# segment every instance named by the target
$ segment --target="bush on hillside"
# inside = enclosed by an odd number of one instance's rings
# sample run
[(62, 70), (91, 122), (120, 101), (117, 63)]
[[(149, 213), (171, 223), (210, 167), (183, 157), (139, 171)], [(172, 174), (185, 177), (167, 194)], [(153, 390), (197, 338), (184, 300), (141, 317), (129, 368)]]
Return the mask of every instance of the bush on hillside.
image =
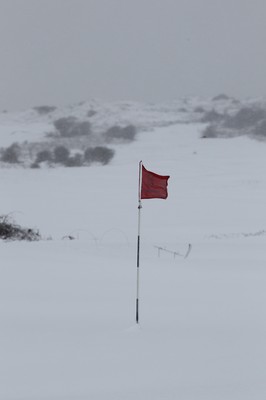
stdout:
[(213, 124), (209, 124), (203, 131), (201, 137), (204, 138), (217, 138), (221, 136), (221, 134), (217, 126)]
[(74, 117), (63, 117), (65, 118), (60, 118), (53, 122), (56, 129), (60, 134), (63, 137), (69, 137), (71, 131), (75, 125), (76, 122), (76, 118)]
[(195, 106), (194, 112), (199, 113), (204, 113), (205, 111), (205, 109), (201, 106), (197, 106), (196, 108)]
[(212, 98), (214, 99), (211, 100), (215, 101), (228, 100), (230, 100), (230, 97), (228, 95), (221, 93), (223, 94), (220, 94)]
[(87, 113), (87, 117), (90, 117), (88, 118), (92, 117), (97, 114), (97, 111), (96, 111), (92, 109), (90, 109)]
[(255, 127), (252, 132), (253, 135), (259, 138), (266, 138), (266, 119), (261, 121), (255, 126)]
[(56, 110), (56, 107), (54, 106), (50, 106), (45, 105), (41, 106), (37, 106), (32, 108), (41, 115), (45, 115)]
[(106, 147), (98, 146), (97, 147), (91, 148), (87, 148), (84, 153), (84, 159), (86, 163), (90, 164), (96, 162), (98, 162), (104, 165), (107, 165), (111, 160), (114, 156), (115, 151)]
[(58, 119), (59, 120), (54, 121), (54, 125), (57, 130), (60, 134), (60, 136), (66, 138), (80, 136), (86, 136), (91, 134), (91, 125), (89, 121), (78, 121), (77, 118), (70, 116), (71, 117), (66, 117)]
[(91, 134), (91, 123), (88, 121), (83, 121), (76, 123), (76, 124), (73, 128), (71, 132), (71, 135), (74, 136), (86, 136)]
[(51, 151), (47, 150), (42, 150), (37, 153), (35, 162), (38, 163), (48, 161), (52, 161), (53, 156), (52, 155)]
[(266, 112), (265, 110), (261, 108), (249, 107), (242, 107), (236, 114), (231, 116), (227, 116), (227, 117), (224, 123), (224, 126), (229, 128), (238, 129), (242, 129), (249, 128), (254, 126), (262, 120), (266, 118)]
[(221, 124), (209, 124), (202, 132), (201, 137), (206, 139), (211, 138), (230, 138), (240, 136), (247, 133), (240, 130), (226, 128)]
[(107, 142), (119, 141), (130, 142), (135, 140), (136, 133), (137, 133), (136, 127), (133, 125), (129, 125), (125, 127), (121, 127), (116, 125), (111, 127), (104, 133), (104, 136)]
[(53, 156), (53, 161), (56, 163), (60, 163), (66, 165), (68, 161), (70, 155), (70, 151), (64, 146), (58, 146), (54, 149)]
[(20, 153), (21, 149), (19, 145), (17, 143), (13, 143), (13, 144), (6, 148), (2, 150), (1, 155), (1, 161), (14, 164), (19, 162)]
[(205, 123), (209, 123), (218, 122), (222, 121), (225, 117), (224, 115), (219, 113), (215, 110), (211, 110), (206, 112), (205, 113), (201, 119), (201, 122)]
[(32, 169), (39, 169), (40, 167), (39, 162), (38, 164), (36, 161), (34, 162), (30, 165), (31, 170)]

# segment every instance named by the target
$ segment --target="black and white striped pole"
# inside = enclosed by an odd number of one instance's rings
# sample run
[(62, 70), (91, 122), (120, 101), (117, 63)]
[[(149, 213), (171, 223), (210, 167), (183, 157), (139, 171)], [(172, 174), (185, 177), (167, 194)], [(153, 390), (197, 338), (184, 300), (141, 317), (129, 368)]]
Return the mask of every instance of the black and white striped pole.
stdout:
[(137, 248), (137, 281), (136, 302), (136, 322), (138, 325), (139, 321), (139, 290), (140, 272), (139, 274), (140, 266), (140, 232), (141, 212), (142, 205), (141, 200), (141, 193), (142, 173), (142, 161), (140, 161), (139, 164), (139, 176), (138, 197), (138, 227)]

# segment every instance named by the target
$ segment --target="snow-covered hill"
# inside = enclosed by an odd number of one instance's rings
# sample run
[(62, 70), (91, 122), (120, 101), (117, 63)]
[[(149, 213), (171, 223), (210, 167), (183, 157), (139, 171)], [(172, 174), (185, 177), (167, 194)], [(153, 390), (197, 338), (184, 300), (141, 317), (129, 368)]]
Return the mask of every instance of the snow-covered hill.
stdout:
[(224, 95), (219, 95), (212, 99), (190, 98), (178, 100), (167, 104), (154, 104), (131, 102), (117, 102), (109, 103), (94, 100), (82, 102), (65, 107), (45, 106), (37, 106), (30, 109), (14, 113), (3, 112), (0, 116), (0, 167), (18, 166), (27, 168), (56, 167), (63, 165), (69, 167), (89, 166), (93, 163), (107, 164), (115, 156), (117, 144), (123, 143), (127, 144), (135, 140), (137, 135), (161, 127), (165, 127), (180, 124), (202, 123), (202, 137), (232, 137), (246, 135), (264, 140), (266, 136), (266, 108), (264, 99), (250, 99), (239, 101)]
[[(264, 217), (266, 198), (266, 144), (243, 137), (228, 139), (201, 139), (202, 124), (182, 122), (179, 114), (174, 120), (174, 111), (160, 114), (158, 109), (147, 119), (147, 112), (138, 105), (136, 111), (138, 122), (143, 128), (135, 141), (127, 145), (116, 144), (116, 155), (108, 165), (74, 168), (50, 168), (36, 169), (0, 168), (1, 194), (1, 214), (11, 214), (20, 225), (39, 228), (44, 240), (37, 242), (1, 242), (0, 318), (1, 322), (0, 399), (65, 400), (150, 400), (199, 400), (264, 400), (266, 393), (266, 359), (264, 306), (266, 301), (265, 239), (266, 224)], [(143, 200), (141, 223), (140, 282), (140, 325), (135, 324), (138, 163), (142, 159), (146, 168), (162, 175), (170, 175), (168, 200)], [(2, 115), (1, 130), (10, 123), (28, 132), (35, 117), (31, 113), (18, 116)], [(136, 122), (118, 112), (110, 118), (110, 124)], [(40, 133), (49, 129), (49, 118), (47, 114), (42, 122), (37, 118)], [(158, 250), (156, 246), (179, 253), (175, 257), (170, 253)], [(183, 259), (189, 243), (193, 247), (188, 257)]]
[(7, 146), (15, 142), (22, 143), (23, 141), (34, 142), (41, 140), (47, 140), (46, 134), (54, 131), (53, 122), (59, 118), (70, 117), (74, 117), (80, 120), (89, 120), (97, 134), (114, 125), (124, 126), (128, 124), (132, 124), (136, 126), (139, 131), (151, 130), (157, 127), (167, 126), (178, 123), (189, 123), (197, 121), (201, 118), (204, 111), (209, 111), (214, 109), (219, 112), (225, 112), (229, 110), (237, 110), (243, 104), (255, 103), (263, 101), (259, 99), (246, 100), (241, 103), (235, 99), (223, 97), (217, 99), (187, 98), (182, 99), (169, 103), (142, 103), (129, 101), (111, 102), (105, 102), (98, 100), (89, 100), (63, 107), (49, 106), (38, 106), (17, 112), (9, 112), (5, 111), (0, 114), (1, 140), (0, 145)]

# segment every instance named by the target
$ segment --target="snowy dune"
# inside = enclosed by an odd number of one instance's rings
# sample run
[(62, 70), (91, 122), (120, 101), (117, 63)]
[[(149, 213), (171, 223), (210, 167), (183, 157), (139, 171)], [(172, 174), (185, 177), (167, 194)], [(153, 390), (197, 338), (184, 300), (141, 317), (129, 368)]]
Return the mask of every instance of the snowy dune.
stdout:
[[(266, 238), (264, 214), (266, 199), (265, 155), (266, 145), (243, 137), (232, 139), (199, 139), (202, 125), (182, 125), (178, 124), (139, 134), (137, 141), (127, 146), (118, 146), (112, 163), (106, 167), (39, 169), (0, 169), (2, 214), (12, 213), (18, 223), (38, 228), (44, 237), (53, 239), (33, 243), (1, 242), (0, 318), (1, 322), (0, 400), (85, 400), (175, 400), (237, 400), (264, 400), (266, 395), (266, 358), (264, 305), (266, 301), (265, 242)], [(138, 162), (142, 159), (146, 168), (163, 175), (170, 174), (168, 200), (144, 200), (142, 212), (140, 278), (140, 326), (135, 326), (136, 251)], [(162, 252), (159, 256), (155, 245), (184, 254), (190, 242), (193, 249), (187, 259)], [(74, 236), (75, 240), (61, 239), (68, 235)]]

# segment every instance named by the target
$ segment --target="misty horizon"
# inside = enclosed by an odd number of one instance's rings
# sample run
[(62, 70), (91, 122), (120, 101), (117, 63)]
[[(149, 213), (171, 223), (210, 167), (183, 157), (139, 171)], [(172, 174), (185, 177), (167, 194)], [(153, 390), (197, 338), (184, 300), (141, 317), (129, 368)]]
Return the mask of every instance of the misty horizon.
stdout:
[(1, 71), (1, 87), (0, 109), (15, 110), (46, 104), (60, 106), (94, 98), (106, 101), (128, 100), (146, 102), (167, 102), (189, 96), (213, 97), (221, 93), (237, 98), (262, 97), (266, 96), (266, 85), (264, 77), (266, 66), (264, 43), (266, 28), (264, 21), (266, 6), (262, 0), (249, 1), (237, 0), (233, 4), (228, 0), (221, 2), (217, 0), (181, 0), (177, 2), (173, 0), (137, 0), (133, 2), (125, 0), (33, 0), (0, 0), (0, 30), (2, 39), (0, 73)]

